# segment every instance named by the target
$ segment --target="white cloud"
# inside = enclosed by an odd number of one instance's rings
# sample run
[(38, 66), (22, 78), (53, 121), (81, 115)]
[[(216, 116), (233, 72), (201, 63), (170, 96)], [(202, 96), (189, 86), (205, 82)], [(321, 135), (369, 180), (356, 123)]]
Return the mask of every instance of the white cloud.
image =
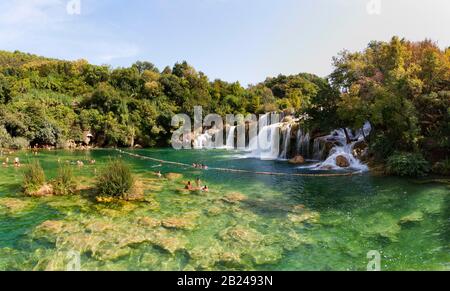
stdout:
[(65, 6), (65, 1), (61, 0), (13, 0), (2, 4), (2, 7), (0, 16), (1, 22), (10, 25), (20, 25), (24, 26), (31, 25), (40, 25), (62, 19), (66, 13)]

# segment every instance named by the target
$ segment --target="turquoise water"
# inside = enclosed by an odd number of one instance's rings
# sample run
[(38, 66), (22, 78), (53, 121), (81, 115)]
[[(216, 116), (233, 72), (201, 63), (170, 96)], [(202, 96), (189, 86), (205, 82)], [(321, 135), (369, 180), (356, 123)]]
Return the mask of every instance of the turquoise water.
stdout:
[[(81, 269), (86, 270), (367, 270), (367, 252), (374, 250), (381, 253), (381, 270), (450, 270), (449, 186), (391, 177), (377, 177), (366, 174), (348, 177), (324, 177), (272, 176), (199, 170), (186, 167), (167, 165), (124, 155), (125, 159), (146, 185), (146, 197), (155, 203), (124, 203), (120, 205), (101, 205), (86, 196), (38, 198), (27, 198), (20, 194), (21, 170), (12, 167), (0, 169), (0, 270), (65, 270), (67, 263), (67, 252), (75, 251), (81, 255)], [(169, 149), (132, 151), (139, 155), (189, 164), (204, 163), (210, 167), (231, 168), (263, 172), (298, 173), (305, 171), (281, 161), (262, 161), (254, 159), (244, 159), (242, 154), (232, 151), (176, 151)], [(74, 169), (82, 184), (92, 184), (97, 170), (112, 156), (120, 155), (114, 150), (97, 150), (88, 152), (42, 152), (38, 156), (50, 179), (54, 175), (58, 162), (97, 159), (97, 164)], [(185, 181), (193, 181), (198, 177), (212, 190), (208, 193), (187, 193), (181, 190)], [(179, 178), (155, 180), (154, 171), (183, 174)], [(21, 161), (36, 157), (21, 152)]]

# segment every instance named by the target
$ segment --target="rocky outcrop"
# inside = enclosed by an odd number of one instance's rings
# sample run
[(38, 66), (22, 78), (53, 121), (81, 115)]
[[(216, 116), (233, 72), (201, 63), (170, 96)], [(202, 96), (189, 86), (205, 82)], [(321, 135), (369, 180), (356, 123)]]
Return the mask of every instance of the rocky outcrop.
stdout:
[(304, 157), (299, 155), (300, 156), (297, 156), (290, 160), (289, 161), (290, 164), (299, 165), (304, 164), (305, 162), (305, 161)]
[(353, 146), (353, 156), (358, 159), (362, 161), (367, 161), (368, 157), (368, 145), (366, 141), (363, 140), (358, 142)]
[(25, 193), (29, 196), (34, 197), (47, 197), (52, 196), (54, 195), (54, 191), (53, 186), (49, 184), (44, 184), (46, 185), (41, 186), (38, 190)]
[(337, 157), (336, 158), (336, 165), (341, 168), (346, 168), (350, 167), (350, 163), (348, 159), (345, 156), (341, 155)]

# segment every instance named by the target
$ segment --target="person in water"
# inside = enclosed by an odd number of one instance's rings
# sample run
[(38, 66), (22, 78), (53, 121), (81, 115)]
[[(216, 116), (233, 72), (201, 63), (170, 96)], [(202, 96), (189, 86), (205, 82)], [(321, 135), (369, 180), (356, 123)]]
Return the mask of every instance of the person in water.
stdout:
[(19, 157), (16, 157), (14, 160), (14, 166), (16, 167), (20, 167), (21, 166)]
[(208, 186), (205, 185), (202, 189), (203, 192), (209, 192), (209, 190)]
[(197, 178), (196, 181), (196, 185), (199, 190), (201, 187), (201, 182), (200, 178)]
[(162, 175), (161, 171), (158, 171), (156, 174), (157, 177), (160, 178), (162, 177)]
[(192, 190), (192, 185), (190, 181), (189, 181), (185, 187), (186, 190)]

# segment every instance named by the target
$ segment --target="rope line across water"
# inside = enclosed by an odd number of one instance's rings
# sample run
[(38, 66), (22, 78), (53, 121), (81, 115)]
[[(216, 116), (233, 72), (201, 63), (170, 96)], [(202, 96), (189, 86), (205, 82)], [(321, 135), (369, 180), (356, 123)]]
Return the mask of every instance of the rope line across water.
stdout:
[[(255, 175), (278, 176), (286, 176), (309, 177), (336, 177), (353, 176), (361, 172), (340, 173), (318, 174), (296, 173), (269, 172), (261, 172), (246, 170), (226, 168), (208, 168), (208, 170), (218, 171), (222, 172), (239, 173), (251, 174)], [(163, 160), (137, 154), (131, 153), (119, 149), (115, 149), (120, 153), (136, 158), (142, 159), (149, 160), (165, 164), (173, 165), (191, 168), (195, 168), (191, 165), (177, 162)]]

